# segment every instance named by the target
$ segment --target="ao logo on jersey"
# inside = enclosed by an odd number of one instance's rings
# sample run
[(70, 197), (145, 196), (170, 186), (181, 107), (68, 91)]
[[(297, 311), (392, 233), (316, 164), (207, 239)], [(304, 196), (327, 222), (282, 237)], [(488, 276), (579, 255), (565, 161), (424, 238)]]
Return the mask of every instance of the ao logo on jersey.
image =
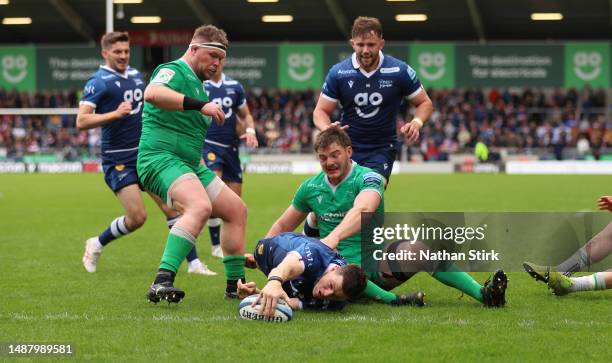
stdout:
[(228, 109), (228, 113), (225, 113), (225, 119), (227, 119), (231, 117), (233, 113), (232, 108), (233, 104), (233, 100), (229, 97), (224, 97), (222, 98), (218, 97), (220, 98), (215, 98), (211, 101), (213, 102), (224, 108)]
[(357, 93), (354, 98), (355, 108), (357, 115), (363, 118), (369, 118), (373, 117), (379, 113), (380, 107), (376, 107), (375, 109), (368, 113), (364, 113), (361, 108), (369, 105), (374, 106), (379, 106), (383, 102), (383, 98), (382, 93), (376, 92), (369, 94), (366, 91), (361, 93)]
[(573, 57), (574, 67), (574, 71), (576, 75), (581, 79), (586, 81), (590, 81), (596, 79), (600, 74), (602, 70), (602, 55), (598, 52), (593, 51), (591, 52), (583, 52), (576, 52)]
[(2, 59), (2, 74), (4, 79), (9, 83), (16, 84), (22, 81), (27, 75), (27, 71), (28, 59), (23, 55), (5, 55)]
[(440, 52), (422, 52), (418, 57), (419, 69), (419, 73), (426, 79), (431, 81), (435, 81), (441, 79), (444, 75), (446, 71), (446, 55)]
[(310, 53), (289, 53), (287, 59), (288, 69), (288, 73), (291, 78), (296, 81), (301, 82), (308, 80), (313, 76), (315, 71), (314, 67), (315, 63), (315, 56)]
[(137, 107), (132, 107), (132, 112), (131, 110), (130, 115), (133, 115), (139, 113), (141, 109), (143, 104), (142, 99), (143, 101), (143, 92), (141, 89), (137, 88), (135, 89), (126, 90), (123, 95), (124, 101), (129, 102), (133, 104), (134, 102), (138, 102)]

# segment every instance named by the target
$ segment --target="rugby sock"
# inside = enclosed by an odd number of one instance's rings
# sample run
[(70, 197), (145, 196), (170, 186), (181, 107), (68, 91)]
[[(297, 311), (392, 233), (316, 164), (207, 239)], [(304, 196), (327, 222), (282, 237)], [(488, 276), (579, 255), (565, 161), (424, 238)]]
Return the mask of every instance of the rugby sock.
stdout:
[(380, 301), (386, 303), (391, 303), (397, 299), (396, 295), (379, 287), (379, 286), (372, 282), (368, 280), (367, 283), (366, 288), (363, 293), (366, 297)]
[[(197, 255), (197, 251), (195, 245), (186, 257), (187, 261), (190, 263), (194, 263), (199, 262), (199, 260)], [(167, 220), (167, 225), (170, 230), (178, 220), (179, 220), (181, 216), (180, 214), (175, 217), (168, 217)]]
[(314, 213), (309, 213), (304, 224), (304, 229), (303, 234), (309, 237), (320, 237), (320, 234), (318, 226), (315, 226), (315, 222), (314, 222), (310, 219), (314, 217)]
[(176, 273), (182, 261), (194, 247), (196, 239), (197, 238), (188, 232), (175, 225), (170, 231), (160, 265), (160, 269), (164, 269)]
[(443, 271), (437, 271), (432, 274), (434, 278), (446, 285), (457, 289), (481, 302), (483, 301), (481, 290), (482, 286), (468, 274), (460, 269), (455, 264), (451, 264)]
[(154, 282), (154, 284), (169, 282), (173, 283), (176, 275), (174, 272), (164, 269), (160, 268), (157, 273)]
[(186, 260), (190, 263), (194, 263), (199, 262), (198, 256), (197, 253), (196, 248), (194, 245), (193, 247), (188, 254), (187, 253)]
[(571, 278), (573, 283), (569, 290), (572, 292), (582, 291), (601, 290), (606, 290), (606, 285), (605, 278), (603, 273), (596, 273), (591, 275), (573, 278)]
[(181, 216), (180, 214), (175, 217), (168, 217), (166, 222), (169, 229), (171, 229), (174, 225), (180, 218), (182, 215)]
[(556, 265), (556, 270), (562, 273), (567, 276), (569, 276), (576, 272), (590, 268), (591, 260), (585, 245), (578, 250), (569, 258), (557, 266)]
[(224, 256), (222, 260), (223, 261), (225, 274), (227, 281), (227, 285), (226, 292), (235, 292), (237, 289), (237, 280), (245, 278), (245, 273), (244, 266), (246, 258), (242, 255), (238, 256)]
[(121, 216), (112, 221), (110, 225), (97, 237), (101, 245), (104, 246), (114, 240), (131, 232), (127, 227), (125, 221), (125, 216)]
[(208, 224), (211, 241), (212, 246), (216, 246), (220, 245), (220, 229), (222, 220), (219, 218), (211, 218), (208, 220)]

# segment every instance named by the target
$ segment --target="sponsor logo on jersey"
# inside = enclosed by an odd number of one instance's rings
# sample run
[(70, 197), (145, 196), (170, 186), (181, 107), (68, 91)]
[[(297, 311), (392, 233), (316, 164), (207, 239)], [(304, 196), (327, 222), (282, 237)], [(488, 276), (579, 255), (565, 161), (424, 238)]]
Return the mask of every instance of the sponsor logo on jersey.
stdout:
[(391, 80), (379, 79), (379, 88), (393, 87), (393, 81)]
[(211, 161), (217, 160), (216, 159), (216, 154), (212, 152), (209, 152), (207, 155), (207, 159)]
[(396, 73), (400, 71), (400, 68), (398, 67), (391, 67), (387, 68), (380, 68), (380, 73), (384, 73), (382, 74), (389, 73)]
[(345, 70), (340, 69), (340, 70), (337, 71), (337, 74), (356, 74), (357, 72), (357, 71), (353, 69)]
[(167, 68), (162, 68), (151, 82), (152, 83), (159, 83), (166, 84), (171, 81), (171, 80), (175, 74), (175, 71), (172, 70)]
[(119, 81), (115, 81), (115, 85), (119, 88), (121, 88), (121, 83)]
[(351, 89), (354, 83), (352, 80), (350, 80), (349, 79), (348, 84)]
[(123, 164), (117, 164), (119, 165), (115, 165), (115, 169), (118, 171), (121, 171), (125, 169), (125, 165)]
[(320, 195), (316, 198), (319, 204), (321, 204), (322, 200), (323, 197)]
[(259, 245), (257, 249), (257, 254), (259, 255), (263, 255), (264, 249), (264, 244), (263, 243), (259, 244)]

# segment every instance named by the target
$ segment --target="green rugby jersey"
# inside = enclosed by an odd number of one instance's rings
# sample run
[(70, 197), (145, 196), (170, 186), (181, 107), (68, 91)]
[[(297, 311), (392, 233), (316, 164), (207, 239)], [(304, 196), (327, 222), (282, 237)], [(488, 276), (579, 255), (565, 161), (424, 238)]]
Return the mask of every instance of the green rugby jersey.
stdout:
[[(334, 228), (340, 224), (347, 212), (351, 209), (358, 194), (366, 190), (373, 190), (379, 193), (381, 197), (381, 202), (375, 212), (384, 212), (384, 183), (381, 175), (370, 169), (352, 162), (351, 170), (345, 179), (335, 186), (330, 184), (325, 173), (323, 172), (303, 182), (298, 189), (291, 204), (302, 213), (315, 212), (321, 238), (327, 236)], [(340, 253), (347, 261), (361, 265), (361, 232), (340, 241), (337, 248)]]
[[(169, 151), (175, 154), (185, 161), (191, 164), (199, 164), (204, 140), (212, 119), (195, 110), (183, 111), (169, 111), (161, 109), (149, 102), (145, 102), (142, 120), (142, 131), (139, 151), (145, 153), (149, 151)], [(204, 101), (208, 101), (208, 97), (202, 82), (187, 63), (182, 58), (159, 66), (153, 71), (151, 84), (160, 84), (184, 95)]]

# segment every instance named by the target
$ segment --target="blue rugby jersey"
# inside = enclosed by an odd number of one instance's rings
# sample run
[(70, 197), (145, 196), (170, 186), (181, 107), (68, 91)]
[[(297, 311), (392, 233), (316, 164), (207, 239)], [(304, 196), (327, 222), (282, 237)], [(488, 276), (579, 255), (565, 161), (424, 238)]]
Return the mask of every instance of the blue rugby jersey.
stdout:
[(116, 110), (120, 103), (127, 101), (132, 103), (132, 113), (118, 120), (113, 121), (102, 126), (102, 162), (121, 164), (136, 158), (141, 131), (141, 121), (144, 102), (144, 94), (145, 84), (139, 71), (130, 67), (122, 74), (106, 66), (101, 66), (89, 79), (84, 87), (83, 96), (80, 103), (94, 107), (96, 113), (102, 114)]
[(328, 73), (322, 88), (321, 97), (340, 104), (342, 112), (340, 121), (342, 125), (349, 125), (347, 132), (351, 138), (353, 146), (359, 148), (376, 148), (393, 144), (397, 142), (396, 120), (401, 104), (405, 97), (412, 98), (421, 92), (422, 88), (414, 70), (404, 62), (381, 52), (378, 68), (368, 73), (361, 69), (357, 61), (356, 54), (333, 66)]

